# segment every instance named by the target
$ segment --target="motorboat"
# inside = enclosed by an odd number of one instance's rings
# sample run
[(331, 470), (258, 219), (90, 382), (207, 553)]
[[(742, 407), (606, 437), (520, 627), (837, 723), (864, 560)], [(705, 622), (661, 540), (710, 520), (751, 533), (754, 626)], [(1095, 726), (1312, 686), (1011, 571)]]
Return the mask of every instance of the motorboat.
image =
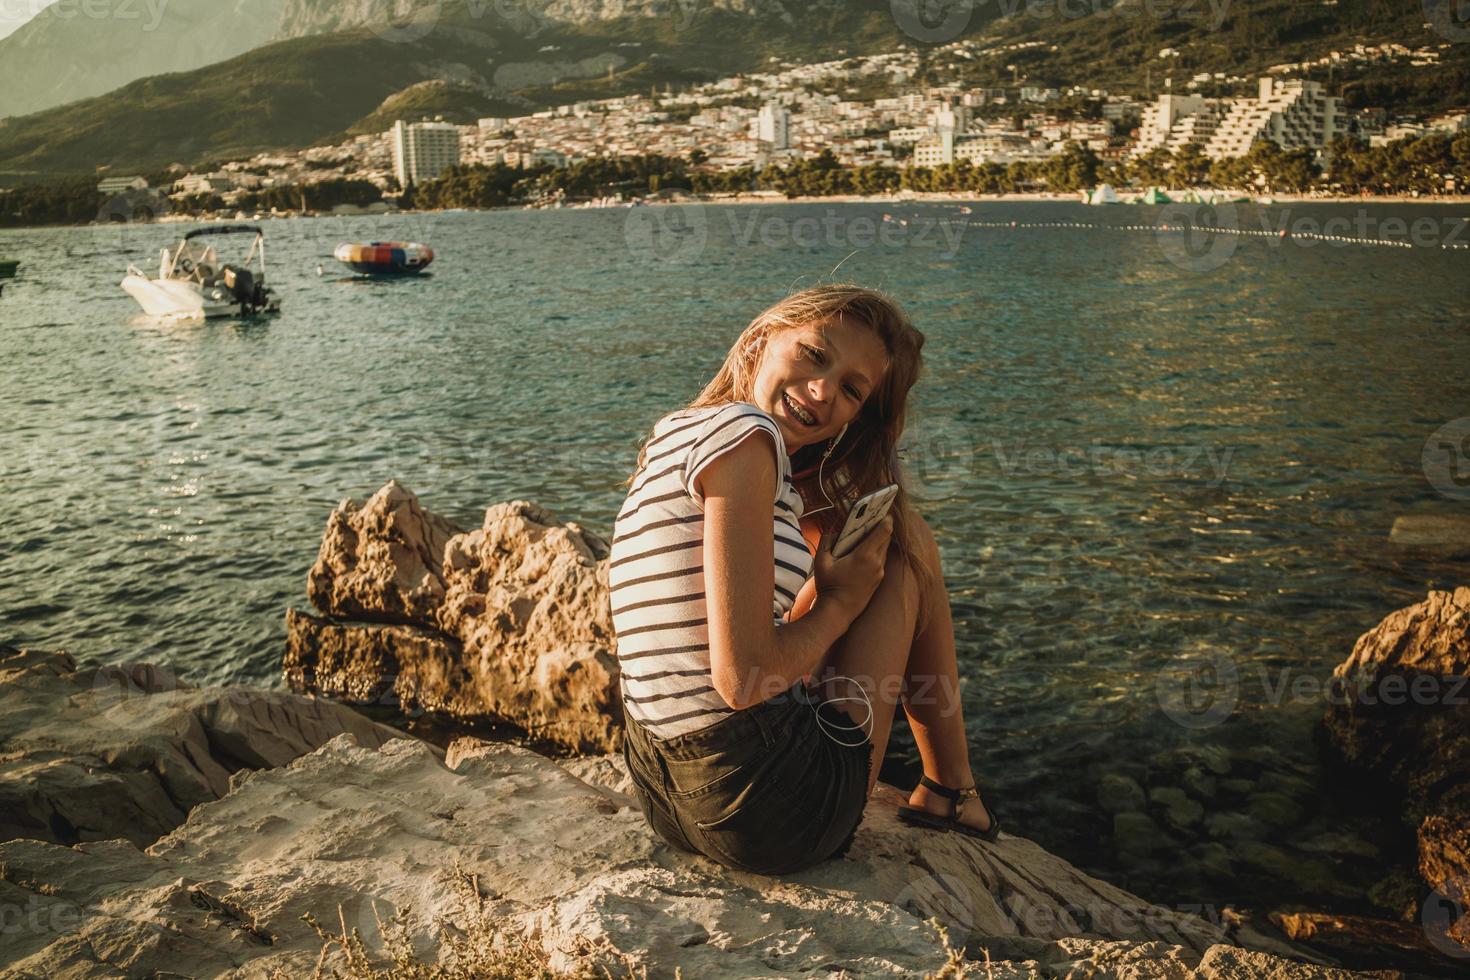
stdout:
[(378, 276), (395, 276), (416, 275), (424, 270), (434, 259), (434, 252), (429, 246), (411, 242), (373, 242), (368, 244), (354, 243), (342, 243), (334, 250), (334, 257), (353, 271), (363, 275)]
[[(163, 318), (198, 318), (273, 313), (279, 311), (279, 301), (265, 284), (265, 247), (263, 230), (254, 225), (219, 225), (189, 231), (174, 248), (161, 249), (158, 277), (152, 279), (132, 264), (120, 286), (138, 302), (147, 315)], [(251, 245), (243, 261), (237, 264), (222, 263), (214, 245), (202, 239), (243, 234), (251, 236)]]

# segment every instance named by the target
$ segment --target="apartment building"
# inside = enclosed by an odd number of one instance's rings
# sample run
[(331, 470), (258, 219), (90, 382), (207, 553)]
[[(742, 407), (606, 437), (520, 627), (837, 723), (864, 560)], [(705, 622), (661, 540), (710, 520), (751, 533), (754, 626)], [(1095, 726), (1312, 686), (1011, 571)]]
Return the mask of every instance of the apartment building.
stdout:
[(1210, 141), (1220, 121), (1229, 111), (1229, 100), (1207, 98), (1200, 96), (1164, 94), (1144, 112), (1137, 140), (1132, 150), (1133, 156), (1142, 156), (1161, 148), (1173, 153), (1188, 144), (1203, 146)]
[(776, 102), (769, 102), (762, 106), (752, 125), (752, 137), (770, 145), (770, 149), (783, 150), (790, 147), (790, 111)]
[(915, 167), (934, 167), (968, 159), (972, 164), (993, 163), (1004, 165), (1014, 162), (1041, 160), (1053, 155), (1053, 149), (1045, 139), (1034, 139), (1018, 133), (987, 133), (957, 136), (952, 131), (943, 130), (915, 144), (913, 160)]
[(1322, 150), (1342, 129), (1339, 98), (1328, 96), (1320, 83), (1305, 80), (1263, 77), (1259, 80), (1257, 99), (1232, 100), (1231, 109), (1218, 123), (1204, 149), (1207, 156), (1215, 159), (1244, 156), (1255, 142), (1268, 138), (1285, 149), (1305, 148)]
[(449, 123), (437, 122), (406, 123), (399, 119), (391, 132), (394, 172), (400, 185), (406, 187), (410, 182), (418, 183), (435, 178), (449, 168), (461, 163), (459, 127)]
[(1190, 95), (1163, 94), (1145, 113), (1132, 156), (1141, 156), (1161, 147), (1173, 153), (1187, 145), (1197, 145), (1210, 159), (1244, 156), (1257, 141), (1268, 139), (1285, 148), (1322, 149), (1346, 127), (1338, 98), (1326, 95), (1321, 83), (1298, 79), (1282, 79), (1268, 76), (1259, 79), (1256, 98), (1216, 99)]

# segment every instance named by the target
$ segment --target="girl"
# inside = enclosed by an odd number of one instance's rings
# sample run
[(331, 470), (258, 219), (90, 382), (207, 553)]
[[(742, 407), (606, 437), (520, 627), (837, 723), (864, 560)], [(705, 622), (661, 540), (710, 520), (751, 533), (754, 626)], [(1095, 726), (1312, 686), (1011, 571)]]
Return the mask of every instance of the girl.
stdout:
[(796, 292), (759, 315), (740, 335), (716, 375), (688, 407), (661, 418), (645, 442), (614, 528), (609, 577), (625, 724), (624, 754), (645, 816), (664, 840), (733, 868), (765, 874), (788, 873), (848, 851), (879, 771), (897, 702), (902, 700), (922, 758), (924, 777), (898, 815), (911, 823), (993, 839), (999, 826), (978, 797), (968, 760), (949, 607), (934, 539), (901, 490), (891, 514), (852, 552), (835, 559), (830, 550), (852, 504), (862, 495), (898, 480), (897, 452), (909, 391), (920, 373), (923, 337), (888, 296), (856, 285), (830, 284)]

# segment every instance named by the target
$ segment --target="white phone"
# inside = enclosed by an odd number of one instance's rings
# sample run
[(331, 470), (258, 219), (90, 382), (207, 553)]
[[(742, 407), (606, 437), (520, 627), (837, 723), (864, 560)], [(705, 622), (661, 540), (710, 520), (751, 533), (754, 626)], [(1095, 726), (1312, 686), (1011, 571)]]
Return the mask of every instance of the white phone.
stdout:
[(892, 507), (898, 492), (898, 484), (891, 484), (862, 497), (850, 511), (842, 531), (832, 549), (832, 556), (841, 558), (855, 548), (872, 528), (882, 521)]

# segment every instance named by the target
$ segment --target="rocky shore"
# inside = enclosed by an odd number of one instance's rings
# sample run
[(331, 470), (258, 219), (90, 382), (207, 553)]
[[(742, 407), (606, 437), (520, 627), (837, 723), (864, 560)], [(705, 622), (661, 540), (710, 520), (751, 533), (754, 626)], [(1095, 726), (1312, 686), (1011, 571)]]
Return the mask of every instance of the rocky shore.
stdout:
[[(798, 975), (1183, 978), (1348, 977), (1347, 958), (1234, 914), (1215, 921), (1159, 906), (1087, 875), (1028, 840), (1007, 834), (994, 844), (907, 828), (893, 816), (905, 794), (880, 782), (849, 855), (782, 879), (742, 874), (670, 847), (650, 831), (633, 797), (618, 748), (617, 667), (606, 601), (606, 541), (523, 501), (491, 506), (480, 529), (465, 531), (424, 509), (407, 489), (391, 482), (366, 502), (345, 501), (332, 516), (307, 588), (315, 612), (292, 612), (284, 671), (295, 692), (194, 687), (148, 664), (81, 669), (65, 654), (0, 647), (0, 912), (0, 975), (23, 977), (229, 976), (234, 977), (382, 976), (589, 975), (737, 977)], [(1432, 773), (1408, 764), (1425, 753), (1411, 746), (1402, 757), (1358, 751), (1350, 762), (1434, 794), (1423, 814), (1430, 865), (1449, 876), (1464, 870), (1463, 795), (1445, 783), (1466, 772), (1464, 755), (1445, 754)], [(1406, 619), (1398, 640), (1362, 641), (1344, 669), (1390, 662), (1366, 650), (1397, 651), (1393, 669), (1464, 670), (1463, 615), (1470, 589)], [(337, 700), (426, 714), (465, 728), (507, 724), (525, 735), (515, 742), (459, 737), (443, 748), (367, 718)], [(1398, 720), (1356, 715), (1341, 728), (1360, 749), (1397, 738)], [(1418, 745), (1462, 746), (1444, 722), (1425, 722)], [(1130, 813), (1142, 786), (1109, 785), (1119, 814)], [(1223, 783), (1209, 758), (1189, 758), (1180, 770)], [(1308, 940), (1333, 926), (1305, 920), (1280, 926)], [(1192, 824), (1189, 800), (1153, 801)]]

